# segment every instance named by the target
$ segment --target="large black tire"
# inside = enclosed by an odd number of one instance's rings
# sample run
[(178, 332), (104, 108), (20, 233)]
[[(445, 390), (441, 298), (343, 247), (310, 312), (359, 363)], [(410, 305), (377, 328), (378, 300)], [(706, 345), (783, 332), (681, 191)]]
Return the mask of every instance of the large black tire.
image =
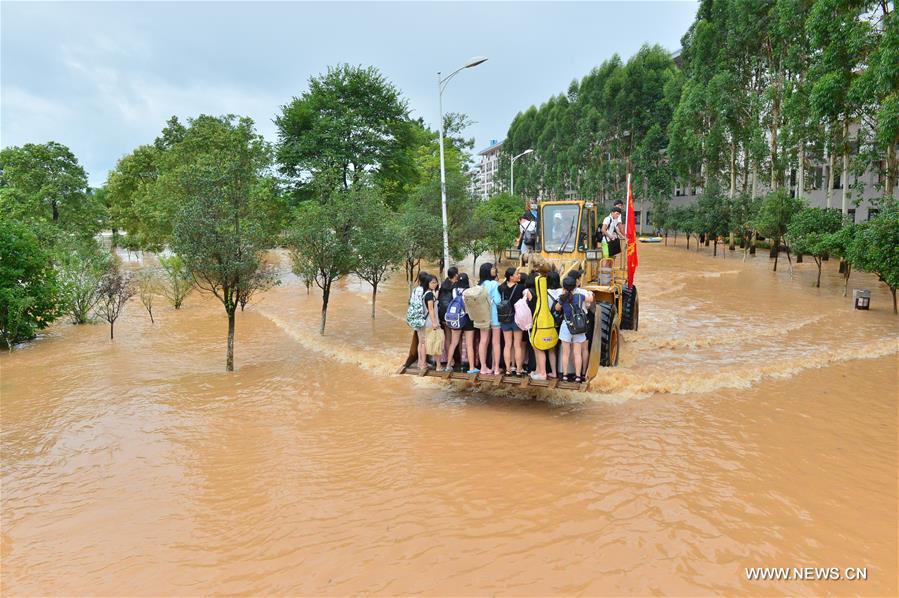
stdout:
[(597, 316), (600, 320), (601, 342), (599, 349), (600, 353), (600, 366), (605, 367), (613, 367), (618, 365), (619, 353), (619, 327), (616, 321), (616, 309), (614, 304), (603, 302), (599, 304), (599, 308)]
[(629, 287), (625, 286), (622, 291), (622, 307), (621, 322), (620, 326), (622, 330), (638, 330), (639, 322), (639, 306), (637, 289), (635, 285)]

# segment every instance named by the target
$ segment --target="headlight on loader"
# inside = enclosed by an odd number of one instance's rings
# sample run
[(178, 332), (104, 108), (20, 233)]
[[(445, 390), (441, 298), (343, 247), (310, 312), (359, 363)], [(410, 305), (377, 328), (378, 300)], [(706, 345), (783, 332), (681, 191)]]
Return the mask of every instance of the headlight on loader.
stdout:
[(602, 259), (602, 251), (598, 249), (589, 249), (585, 252), (587, 260), (598, 260)]

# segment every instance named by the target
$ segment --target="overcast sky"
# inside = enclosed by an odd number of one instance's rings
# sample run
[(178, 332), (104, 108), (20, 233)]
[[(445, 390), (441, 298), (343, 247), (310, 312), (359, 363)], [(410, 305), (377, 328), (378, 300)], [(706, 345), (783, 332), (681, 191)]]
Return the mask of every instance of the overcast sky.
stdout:
[(444, 110), (468, 113), (476, 122), (468, 132), (480, 150), (493, 139), (502, 139), (515, 114), (556, 94), (616, 52), (626, 59), (648, 41), (674, 51), (695, 14), (696, 2), (497, 3), (405, 3), (113, 2), (91, 3), (8, 2), (0, 2), (0, 146), (56, 140), (70, 147), (88, 171), (91, 185), (101, 185), (118, 159), (138, 145), (151, 142), (171, 115), (182, 117), (230, 113), (251, 116), (267, 139), (277, 140), (272, 120), (284, 103), (306, 90), (308, 78), (339, 62), (376, 66), (398, 87), (408, 101), (412, 114), (433, 125), (437, 122), (436, 70), (452, 71), (472, 56), (485, 55), (489, 62), (459, 74), (444, 93)]

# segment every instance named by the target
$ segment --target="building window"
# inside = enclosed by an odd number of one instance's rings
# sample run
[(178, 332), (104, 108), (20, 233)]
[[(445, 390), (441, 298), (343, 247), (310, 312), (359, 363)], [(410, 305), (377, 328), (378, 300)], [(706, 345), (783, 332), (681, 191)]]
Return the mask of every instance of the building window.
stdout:
[(824, 169), (820, 166), (813, 168), (811, 179), (812, 181), (812, 189), (815, 190), (821, 189), (823, 185), (824, 173)]
[(635, 226), (639, 226), (641, 223), (641, 211), (634, 210), (634, 220)]
[(849, 220), (852, 224), (856, 222), (856, 209), (848, 209), (847, 213)]
[(652, 224), (651, 212), (649, 209), (646, 213), (645, 220), (645, 224), (649, 226), (653, 225)]
[(842, 189), (843, 187), (842, 177), (842, 173), (835, 169), (833, 176), (833, 189)]
[(876, 217), (879, 213), (879, 209), (870, 209), (869, 208), (867, 217), (869, 221), (870, 220)]

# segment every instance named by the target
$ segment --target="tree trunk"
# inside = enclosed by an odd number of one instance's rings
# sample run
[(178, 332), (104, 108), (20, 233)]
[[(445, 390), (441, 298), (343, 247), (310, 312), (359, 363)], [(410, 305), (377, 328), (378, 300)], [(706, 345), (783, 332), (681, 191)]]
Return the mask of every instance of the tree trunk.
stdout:
[(110, 321), (110, 340), (113, 340), (114, 338), (114, 321)]
[(814, 256), (815, 261), (818, 269), (816, 285), (816, 288), (820, 288), (820, 284), (822, 268), (822, 261), (820, 257)]
[(780, 112), (780, 95), (782, 87), (782, 73), (779, 73), (778, 80), (773, 99), (772, 109), (770, 153), (771, 159), (771, 190), (773, 191), (779, 188), (778, 182), (778, 175), (779, 169), (777, 168), (778, 154), (778, 140)]
[(848, 287), (851, 271), (851, 264), (847, 263), (847, 266), (844, 275), (844, 286), (843, 297), (846, 297), (848, 293)]
[(717, 255), (717, 236), (715, 236), (713, 244), (713, 257), (716, 257)]
[(372, 306), (371, 315), (372, 319), (375, 319), (376, 300), (377, 294), (377, 283), (372, 284)]
[(899, 314), (899, 311), (897, 311), (897, 291), (896, 287), (890, 287), (891, 293), (892, 294), (893, 306), (894, 314)]
[(151, 318), (151, 324), (155, 324), (155, 321), (152, 313), (152, 309), (148, 309), (148, 312)]
[(331, 283), (329, 282), (324, 285), (323, 291), (322, 302), (321, 318), (320, 325), (320, 335), (323, 336), (325, 331), (327, 313), (327, 309), (329, 300), (330, 290)]
[(829, 170), (826, 185), (827, 185), (826, 198), (826, 208), (830, 209), (832, 206), (833, 184), (834, 179), (835, 159), (833, 152), (831, 150), (829, 158)]
[(690, 247), (690, 235), (686, 235), (687, 248), (688, 251)]
[(753, 230), (750, 240), (749, 255), (756, 255), (757, 232)]
[(843, 170), (841, 174), (843, 182), (841, 209), (844, 217), (848, 215), (849, 169), (849, 122), (848, 119), (844, 121), (843, 130)]
[(774, 264), (773, 271), (777, 272), (777, 268), (779, 256), (779, 238), (777, 238), (774, 243), (771, 250), (775, 259)]
[(731, 201), (734, 199), (736, 191), (736, 181), (737, 177), (736, 168), (736, 149), (735, 144), (732, 140), (731, 144), (730, 163), (730, 188), (729, 197)]
[(732, 230), (729, 234), (729, 244), (728, 248), (730, 251), (734, 251), (736, 247), (735, 242), (735, 235), (733, 231)]
[(227, 350), (226, 359), (226, 371), (234, 371), (234, 345), (235, 323), (235, 319), (236, 305), (229, 309), (227, 307), (228, 323)]
[(804, 193), (805, 181), (804, 161), (805, 153), (805, 143), (803, 139), (800, 143), (800, 147), (798, 161), (797, 183), (796, 194), (796, 198), (801, 198)]
[(52, 201), (51, 203), (52, 209), (52, 218), (53, 222), (57, 222), (59, 220), (59, 216), (58, 205), (56, 201)]
[(899, 161), (897, 161), (896, 152), (896, 142), (894, 142), (889, 144), (887, 151), (886, 176), (884, 195), (889, 197), (893, 197), (899, 176)]

